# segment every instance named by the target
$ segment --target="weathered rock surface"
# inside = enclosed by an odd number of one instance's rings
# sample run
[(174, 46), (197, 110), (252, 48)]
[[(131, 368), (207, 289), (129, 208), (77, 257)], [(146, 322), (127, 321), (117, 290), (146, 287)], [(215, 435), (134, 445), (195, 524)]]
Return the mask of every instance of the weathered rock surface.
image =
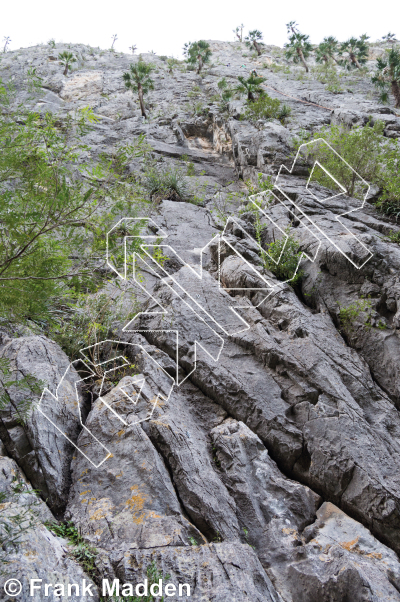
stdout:
[[(159, 546), (189, 545), (189, 537), (205, 541), (201, 534), (186, 518), (164, 463), (140, 424), (135, 423), (135, 409), (132, 402), (120, 388), (134, 395), (141, 390), (133, 377), (125, 377), (117, 388), (95, 402), (85, 426), (110, 452), (111, 456), (102, 464), (107, 455), (87, 433), (86, 428), (81, 433), (77, 444), (93, 459), (90, 464), (82, 454), (77, 453), (72, 464), (72, 485), (66, 514), (80, 527), (89, 542), (107, 549), (119, 549), (122, 558), (126, 550)], [(154, 394), (147, 382), (141, 391), (141, 403), (149, 406)]]
[[(79, 584), (79, 593), (75, 587), (71, 587), (69, 599), (75, 602), (92, 600), (97, 602), (99, 598), (97, 587), (89, 576), (85, 574), (80, 565), (70, 557), (68, 544), (64, 539), (57, 537), (43, 525), (43, 521), (55, 520), (48, 508), (32, 491), (15, 462), (8, 457), (0, 457), (0, 491), (4, 497), (0, 511), (0, 534), (2, 545), (1, 565), (2, 569), (2, 586), (0, 590), (0, 600), (18, 599), (24, 602), (31, 600), (39, 601), (45, 599), (44, 584), (62, 585), (67, 597), (69, 584)], [(22, 584), (22, 590), (16, 599), (4, 592), (3, 584), (10, 579), (19, 579)], [(30, 594), (29, 583), (32, 579), (42, 580), (35, 583), (42, 587)], [(51, 587), (46, 597), (53, 597), (54, 591)], [(82, 595), (85, 586), (87, 594)]]
[(250, 544), (254, 546), (261, 561), (277, 590), (285, 600), (323, 601), (338, 600), (373, 600), (377, 599), (398, 600), (400, 596), (398, 589), (398, 574), (400, 564), (396, 554), (374, 538), (368, 530), (332, 504), (326, 502), (317, 510), (320, 500), (310, 489), (284, 477), (270, 458), (260, 439), (242, 423), (229, 419), (211, 431), (218, 460), (227, 479), (227, 486), (237, 505), (239, 520)]
[[(182, 588), (182, 595), (173, 595), (169, 598), (174, 601), (181, 600), (219, 602), (282, 602), (282, 598), (277, 593), (254, 552), (247, 544), (219, 543), (212, 543), (200, 546), (182, 547), (163, 547), (150, 550), (135, 551), (128, 557), (124, 557), (115, 567), (115, 573), (124, 581), (134, 583), (141, 583), (146, 577), (147, 567), (154, 562), (163, 575), (170, 575), (168, 582), (174, 584), (178, 591), (178, 584), (188, 584), (190, 588), (190, 596), (186, 595), (187, 588)], [(104, 563), (114, 563), (112, 557), (104, 559)]]
[[(33, 485), (47, 501), (51, 509), (57, 513), (64, 509), (70, 485), (70, 465), (73, 447), (69, 441), (76, 442), (81, 427), (80, 412), (84, 419), (87, 413), (79, 387), (80, 377), (65, 354), (57, 344), (42, 336), (28, 336), (15, 339), (3, 337), (0, 352), (1, 357), (10, 360), (11, 379), (18, 381), (23, 378), (30, 377), (37, 379), (38, 390), (33, 391), (13, 385), (6, 389), (11, 402), (0, 413), (0, 421), (1, 437), (8, 454), (15, 459)], [(27, 407), (28, 415), (26, 420), (20, 414), (19, 408)], [(41, 400), (40, 389), (48, 389)], [(60, 436), (59, 428), (68, 438)]]

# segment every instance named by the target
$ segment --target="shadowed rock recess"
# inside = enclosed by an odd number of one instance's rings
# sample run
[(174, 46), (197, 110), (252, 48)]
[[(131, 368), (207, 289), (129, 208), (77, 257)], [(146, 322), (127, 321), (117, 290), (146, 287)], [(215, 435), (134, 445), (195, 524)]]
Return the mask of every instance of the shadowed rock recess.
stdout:
[[(25, 577), (66, 584), (85, 581), (92, 586), (93, 597), (79, 594), (69, 600), (100, 600), (102, 579), (138, 584), (153, 566), (170, 584), (191, 586), (164, 599), (200, 602), (400, 602), (400, 246), (386, 237), (400, 228), (367, 200), (364, 207), (337, 221), (337, 217), (353, 208), (355, 200), (345, 196), (332, 199), (333, 193), (317, 184), (307, 187), (308, 170), (304, 163), (279, 177), (279, 190), (313, 219), (313, 228), (289, 202), (271, 201), (264, 216), (248, 203), (251, 181), (255, 187), (260, 173), (275, 178), (282, 163), (290, 168), (294, 158), (294, 137), (333, 124), (368, 126), (368, 119), (385, 121), (385, 137), (400, 138), (400, 118), (393, 109), (379, 104), (368, 77), (358, 78), (336, 95), (315, 79), (301, 77), (301, 67), (292, 67), (291, 74), (270, 66), (283, 61), (281, 48), (265, 45), (262, 57), (249, 58), (245, 44), (211, 41), (212, 58), (201, 77), (181, 64), (171, 73), (164, 57), (144, 53), (142, 59), (154, 63), (154, 89), (145, 98), (150, 118), (143, 120), (136, 97), (125, 89), (122, 75), (138, 57), (76, 45), (39, 46), (3, 54), (0, 76), (13, 84), (22, 102), (27, 69), (33, 67), (42, 79), (41, 96), (32, 109), (58, 114), (61, 123), (76, 108), (90, 107), (98, 118), (84, 140), (94, 156), (144, 135), (159, 170), (182, 171), (186, 194), (151, 199), (141, 214), (153, 219), (152, 234), (168, 234), (159, 265), (140, 258), (141, 288), (128, 278), (121, 289), (106, 287), (105, 292), (117, 298), (125, 286), (142, 312), (128, 323), (114, 324), (106, 338), (114, 341), (136, 371), (91, 387), (82, 386), (80, 364), (73, 364), (58, 344), (36, 331), (0, 329), (0, 356), (9, 360), (15, 379), (32, 374), (49, 389), (37, 410), (40, 395), (9, 387), (10, 403), (0, 410), (1, 531), (20, 513), (25, 525), (18, 544), (5, 550), (9, 563), (1, 565), (6, 580), (22, 569)], [(215, 99), (222, 77), (232, 86), (254, 67), (265, 78), (269, 93), (292, 109), (284, 125), (277, 120), (251, 122), (244, 120), (245, 101), (232, 100), (224, 111)], [(294, 285), (283, 282), (265, 267), (256, 229), (266, 245), (276, 240), (289, 225), (303, 255), (301, 280)], [(49, 522), (73, 523), (82, 545), (93, 556), (90, 570), (70, 542), (48, 529)], [(369, 319), (360, 311), (346, 328), (340, 311), (369, 298)], [(79, 60), (66, 78), (54, 56), (67, 48)], [(32, 396), (33, 407), (24, 425), (15, 411), (23, 396)], [(140, 179), (146, 169), (145, 161), (137, 157), (128, 167)], [(117, 356), (114, 342), (101, 346), (103, 362)], [(31, 598), (25, 580), (19, 601), (41, 600), (41, 594)], [(354, 265), (366, 250), (373, 256), (359, 269)], [(377, 47), (366, 65), (372, 71)], [(0, 600), (10, 600), (1, 587)], [(316, 231), (321, 244), (316, 254)], [(15, 494), (15, 482), (24, 493)]]

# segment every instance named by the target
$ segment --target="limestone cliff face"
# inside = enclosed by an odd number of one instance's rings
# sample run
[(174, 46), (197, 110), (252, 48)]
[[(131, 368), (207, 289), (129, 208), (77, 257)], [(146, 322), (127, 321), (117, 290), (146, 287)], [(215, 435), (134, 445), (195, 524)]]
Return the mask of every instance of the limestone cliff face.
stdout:
[[(189, 583), (192, 596), (169, 598), (221, 602), (308, 602), (400, 600), (400, 279), (400, 247), (384, 237), (397, 227), (368, 203), (348, 215), (356, 200), (344, 196), (337, 198), (317, 184), (308, 188), (304, 163), (281, 173), (278, 187), (288, 201), (271, 203), (262, 219), (264, 243), (273, 241), (290, 223), (302, 249), (311, 258), (302, 262), (303, 280), (295, 289), (264, 269), (256, 241), (254, 214), (245, 203), (245, 180), (256, 182), (258, 173), (276, 176), (281, 165), (293, 166), (293, 138), (303, 130), (314, 132), (328, 124), (364, 125), (369, 121), (384, 120), (386, 137), (400, 138), (400, 118), (392, 108), (379, 105), (368, 78), (344, 77), (342, 94), (332, 94), (322, 82), (304, 78), (300, 66), (287, 73), (280, 48), (267, 46), (262, 56), (252, 60), (241, 43), (211, 42), (212, 62), (201, 77), (181, 66), (169, 73), (166, 61), (155, 55), (142, 55), (155, 64), (154, 89), (146, 98), (150, 118), (144, 123), (136, 98), (124, 88), (122, 74), (137, 57), (75, 45), (70, 48), (78, 57), (77, 68), (65, 78), (56, 57), (65, 47), (35, 47), (5, 54), (0, 65), (1, 77), (13, 80), (21, 101), (27, 68), (32, 66), (43, 80), (43, 93), (34, 110), (56, 112), (61, 118), (78, 107), (91, 107), (99, 119), (85, 139), (93, 154), (111, 151), (115, 145), (144, 134), (161, 166), (186, 168), (187, 199), (159, 199), (150, 209), (154, 232), (169, 234), (164, 269), (144, 271), (146, 292), (132, 287), (147, 314), (130, 329), (115, 328), (114, 338), (125, 342), (125, 352), (146, 382), (130, 376), (90, 400), (76, 384), (80, 377), (58, 345), (42, 336), (10, 337), (6, 330), (0, 334), (0, 355), (9, 358), (16, 370), (44, 379), (53, 395), (62, 379), (56, 404), (51, 396), (43, 401), (55, 424), (35, 410), (23, 430), (10, 407), (1, 411), (3, 451), (0, 487), (12, 500), (9, 475), (23, 474), (46, 501), (31, 532), (10, 555), (11, 563), (5, 569), (11, 577), (17, 563), (29, 555), (29, 575), (52, 580), (51, 549), (59, 560), (58, 572), (71, 581), (73, 570), (65, 545), (42, 526), (51, 511), (60, 519), (72, 520), (97, 551), (95, 580), (116, 578), (134, 583), (142, 581), (152, 560), (172, 583)], [(253, 68), (266, 78), (267, 92), (292, 108), (285, 126), (276, 120), (253, 123), (243, 120), (244, 102), (235, 99), (223, 113), (213, 97), (223, 76), (233, 85)], [(339, 309), (370, 296), (371, 327), (356, 319), (347, 337), (340, 329)], [(185, 382), (167, 395), (168, 383), (176, 373)], [(78, 452), (56, 429), (58, 424), (88, 457)], [(202, 279), (193, 271), (204, 247)], [(179, 287), (190, 294), (186, 304), (175, 294)], [(140, 422), (134, 417), (151, 409), (151, 419)], [(141, 174), (144, 165), (136, 159), (129, 168)], [(373, 47), (367, 68), (384, 48)], [(156, 312), (159, 303), (168, 310), (168, 318)], [(79, 403), (86, 428), (82, 428), (76, 409)], [(168, 399), (153, 405), (161, 390)], [(104, 456), (104, 446), (112, 455), (97, 468)], [(179, 331), (179, 352), (172, 331)], [(229, 216), (222, 242), (217, 241)], [(142, 399), (132, 410), (132, 399)], [(110, 344), (104, 353), (113, 356)]]

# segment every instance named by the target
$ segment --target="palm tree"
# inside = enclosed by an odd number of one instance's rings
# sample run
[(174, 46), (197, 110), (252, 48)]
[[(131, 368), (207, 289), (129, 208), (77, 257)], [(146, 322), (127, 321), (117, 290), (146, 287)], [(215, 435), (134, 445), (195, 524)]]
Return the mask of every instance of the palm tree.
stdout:
[(254, 30), (249, 32), (248, 36), (245, 37), (246, 45), (251, 48), (253, 46), (259, 57), (262, 53), (262, 50), (260, 45), (259, 42), (261, 42), (263, 37), (263, 33), (258, 30)]
[(251, 74), (246, 80), (244, 76), (238, 76), (239, 83), (241, 84), (236, 87), (236, 91), (242, 94), (247, 94), (247, 98), (248, 102), (253, 102), (257, 99), (255, 95), (260, 95), (264, 94), (264, 90), (260, 86), (261, 83), (265, 81), (265, 78), (261, 77)]
[(295, 63), (301, 62), (308, 74), (309, 69), (305, 59), (308, 57), (313, 48), (309, 40), (309, 36), (305, 34), (302, 34), (298, 31), (296, 22), (292, 21), (287, 24), (287, 28), (290, 41), (283, 46), (287, 49), (285, 55), (287, 59), (291, 60)]
[(244, 26), (242, 23), (241, 25), (235, 28), (235, 30), (232, 30), (235, 35), (236, 35), (237, 39), (241, 42), (243, 41), (243, 32)]
[(65, 68), (63, 74), (65, 76), (67, 76), (68, 72), (68, 68), (69, 69), (71, 64), (77, 62), (77, 59), (71, 52), (65, 51), (58, 55), (58, 58), (60, 62)]
[(198, 64), (197, 73), (199, 75), (204, 65), (209, 62), (212, 53), (208, 43), (204, 39), (193, 43), (189, 42), (184, 45), (184, 54), (187, 58), (187, 63), (194, 65)]
[(332, 36), (327, 36), (323, 40), (316, 49), (316, 61), (319, 63), (323, 63), (328, 64), (330, 58), (338, 64), (335, 54), (338, 50), (338, 42), (336, 38)]
[(123, 78), (126, 88), (138, 93), (138, 95), (142, 116), (146, 118), (146, 115), (143, 97), (147, 93), (154, 88), (153, 81), (148, 75), (154, 70), (154, 66), (150, 63), (145, 63), (140, 55), (138, 62), (130, 65), (129, 71), (123, 74)]
[(342, 43), (339, 50), (339, 53), (342, 57), (344, 53), (348, 53), (345, 57), (339, 61), (339, 64), (349, 70), (353, 68), (361, 69), (361, 65), (366, 63), (368, 56), (368, 46), (366, 41), (370, 37), (364, 34), (358, 39), (354, 37)]
[(377, 58), (377, 69), (371, 80), (373, 84), (377, 87), (380, 92), (380, 101), (383, 103), (388, 103), (389, 97), (389, 85), (395, 100), (395, 107), (400, 109), (400, 49), (396, 48), (392, 48), (386, 52), (386, 58)]

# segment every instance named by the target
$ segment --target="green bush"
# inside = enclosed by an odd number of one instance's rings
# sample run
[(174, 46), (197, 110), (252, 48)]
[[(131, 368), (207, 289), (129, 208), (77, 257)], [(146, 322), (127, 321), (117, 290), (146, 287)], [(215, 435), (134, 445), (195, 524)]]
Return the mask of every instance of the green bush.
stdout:
[(340, 307), (339, 316), (340, 321), (343, 331), (348, 335), (352, 335), (354, 331), (354, 325), (356, 320), (364, 311), (367, 315), (364, 321), (364, 325), (368, 325), (369, 318), (369, 314), (368, 310), (371, 310), (371, 301), (367, 299), (362, 299), (364, 300), (359, 300), (345, 307)]
[(75, 300), (63, 306), (63, 311), (59, 311), (59, 316), (55, 321), (49, 333), (53, 340), (57, 342), (72, 361), (80, 357), (79, 350), (93, 345), (107, 338), (112, 331), (112, 326), (117, 327), (129, 322), (139, 310), (139, 306), (132, 293), (127, 300), (125, 291), (119, 291), (117, 299), (106, 293), (97, 293), (92, 295), (80, 294)]
[(290, 281), (291, 286), (299, 283), (303, 276), (303, 271), (299, 270), (295, 273), (303, 253), (299, 251), (299, 245), (295, 238), (290, 233), (291, 228), (289, 225), (285, 231), (287, 238), (284, 237), (267, 245), (266, 250), (262, 255), (264, 267), (276, 275), (279, 280)]
[(234, 95), (236, 91), (228, 83), (225, 77), (217, 83), (218, 89), (218, 94), (214, 95), (213, 100), (219, 102), (219, 106), (222, 111), (228, 110), (228, 106)]
[[(377, 185), (381, 191), (376, 205), (385, 213), (399, 217), (400, 213), (400, 146), (398, 140), (389, 139), (383, 136), (384, 122), (375, 122), (374, 126), (356, 127), (349, 129), (343, 126), (333, 125), (323, 129), (307, 139), (309, 141), (321, 138), (329, 143), (340, 156), (335, 155), (325, 144), (316, 144), (311, 147), (303, 147), (305, 155), (310, 162), (319, 161), (330, 174), (347, 189), (349, 195), (362, 200), (366, 191), (365, 187), (350, 168), (342, 161), (341, 157), (368, 183)], [(321, 184), (331, 189), (335, 187), (333, 180), (318, 166), (313, 171), (313, 178)], [(297, 149), (305, 142), (306, 137), (302, 136), (296, 143)]]
[[(53, 320), (57, 312), (56, 306), (64, 304), (64, 299), (77, 292), (97, 290), (101, 277), (95, 267), (104, 255), (106, 233), (121, 215), (134, 216), (137, 210), (137, 187), (132, 176), (127, 173), (126, 166), (132, 158), (146, 155), (144, 137), (140, 137), (130, 146), (116, 148), (113, 154), (89, 158), (89, 149), (82, 141), (91, 129), (96, 118), (90, 110), (82, 110), (61, 118), (48, 113), (39, 115), (21, 106), (14, 107), (15, 97), (0, 80), (0, 318), (9, 322), (47, 324)], [(33, 96), (41, 83), (32, 71)]]
[(326, 85), (326, 90), (336, 94), (342, 93), (344, 91), (340, 84), (340, 79), (336, 69), (334, 65), (330, 63), (324, 63), (317, 66), (312, 69), (312, 73), (315, 78), (322, 83)]
[(280, 120), (282, 123), (290, 116), (291, 112), (290, 108), (286, 105), (281, 103), (278, 99), (274, 99), (264, 92), (255, 100), (251, 102), (246, 102), (246, 108), (242, 118), (246, 120), (254, 122), (259, 120), (276, 119)]

